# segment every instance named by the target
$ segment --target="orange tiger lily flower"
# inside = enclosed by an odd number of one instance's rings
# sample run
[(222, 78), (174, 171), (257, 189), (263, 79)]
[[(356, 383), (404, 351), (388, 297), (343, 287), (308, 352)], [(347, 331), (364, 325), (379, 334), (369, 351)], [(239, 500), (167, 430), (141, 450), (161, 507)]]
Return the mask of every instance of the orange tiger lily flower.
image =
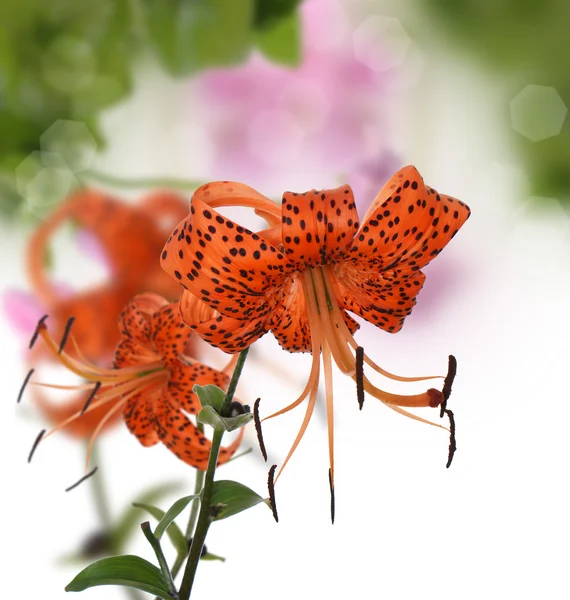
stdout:
[[(91, 360), (98, 361), (110, 357), (120, 339), (116, 326), (116, 319), (127, 302), (137, 293), (152, 291), (171, 299), (178, 298), (179, 288), (161, 269), (157, 258), (168, 232), (187, 212), (187, 201), (178, 195), (168, 192), (158, 192), (145, 197), (137, 204), (128, 204), (98, 191), (86, 189), (78, 192), (62, 203), (32, 235), (27, 250), (28, 275), (33, 292), (52, 318), (53, 334), (58, 337), (62, 335), (67, 321), (71, 316), (75, 317), (74, 333), (84, 355)], [(52, 236), (65, 222), (72, 222), (95, 237), (109, 261), (111, 281), (107, 284), (64, 297), (45, 270), (45, 253)]]
[[(94, 441), (108, 421), (121, 412), (127, 426), (143, 446), (152, 446), (161, 442), (180, 459), (198, 469), (206, 470), (211, 443), (185, 413), (197, 414), (201, 407), (198, 397), (192, 390), (194, 384), (204, 385), (209, 384), (227, 387), (230, 379), (228, 373), (236, 363), (233, 359), (222, 372), (200, 363), (185, 354), (192, 332), (181, 320), (177, 303), (171, 303), (156, 294), (146, 293), (135, 297), (127, 306), (119, 318), (121, 340), (116, 349), (113, 368), (107, 369), (96, 366), (83, 357), (72, 334), (68, 336), (79, 359), (64, 351), (51, 336), (43, 320), (39, 323), (37, 332), (53, 355), (69, 370), (91, 383), (68, 387), (45, 384), (36, 385), (54, 388), (91, 390), (81, 409), (63, 420), (41, 439), (88, 416), (98, 414), (99, 422), (92, 432), (87, 453), (87, 469)], [(219, 464), (226, 462), (238, 448), (243, 434), (243, 427), (233, 444), (220, 450)]]
[[(216, 182), (200, 187), (192, 198), (190, 215), (177, 226), (163, 249), (162, 267), (185, 288), (180, 300), (182, 318), (204, 340), (229, 353), (239, 352), (270, 330), (284, 349), (293, 352), (311, 352), (313, 357), (309, 381), (297, 400), (268, 418), (284, 413), (309, 399), (304, 420), (294, 443), (281, 468), (281, 473), (304, 434), (315, 406), (320, 375), (320, 359), (322, 355), (326, 395), (331, 486), (334, 490), (332, 359), (344, 374), (361, 381), (365, 391), (396, 411), (417, 420), (441, 427), (406, 411), (407, 407), (436, 407), (444, 401), (442, 392), (432, 388), (420, 394), (400, 395), (389, 393), (376, 386), (365, 376), (359, 377), (360, 360), (385, 377), (402, 382), (421, 381), (435, 377), (400, 377), (385, 371), (365, 354), (357, 360), (360, 350), (353, 336), (359, 325), (348, 313), (354, 313), (383, 330), (394, 333), (400, 330), (406, 317), (412, 310), (425, 279), (421, 270), (445, 247), (471, 214), (465, 203), (428, 188), (416, 169), (410, 165), (397, 172), (380, 191), (360, 222), (351, 188), (347, 185), (331, 190), (313, 190), (301, 194), (286, 192), (280, 207), (246, 185), (233, 182)], [(213, 209), (233, 205), (251, 207), (268, 222), (269, 229), (255, 233), (226, 218)]]

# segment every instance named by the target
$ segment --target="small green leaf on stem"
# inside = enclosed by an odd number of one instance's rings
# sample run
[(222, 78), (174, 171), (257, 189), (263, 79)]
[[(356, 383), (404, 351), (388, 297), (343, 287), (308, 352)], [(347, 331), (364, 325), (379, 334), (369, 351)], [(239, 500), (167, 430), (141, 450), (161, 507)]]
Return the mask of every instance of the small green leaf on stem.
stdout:
[(226, 561), (225, 557), (223, 557), (213, 554), (210, 553), (206, 553), (201, 556), (200, 560), (212, 561), (216, 560), (219, 561), (224, 562)]
[(159, 569), (151, 563), (140, 557), (132, 555), (125, 555), (106, 558), (96, 561), (81, 571), (64, 589), (68, 592), (79, 592), (92, 587), (104, 585), (113, 585), (131, 587), (147, 592), (165, 600), (177, 600), (168, 591), (168, 587)]
[(211, 406), (219, 415), (221, 412), (226, 394), (221, 388), (212, 384), (208, 384), (204, 386), (196, 384), (193, 387), (193, 392), (197, 394), (202, 407)]
[(238, 482), (227, 480), (214, 481), (212, 492), (211, 503), (214, 515), (214, 520), (220, 520), (235, 515), (264, 501), (264, 499), (248, 487)]

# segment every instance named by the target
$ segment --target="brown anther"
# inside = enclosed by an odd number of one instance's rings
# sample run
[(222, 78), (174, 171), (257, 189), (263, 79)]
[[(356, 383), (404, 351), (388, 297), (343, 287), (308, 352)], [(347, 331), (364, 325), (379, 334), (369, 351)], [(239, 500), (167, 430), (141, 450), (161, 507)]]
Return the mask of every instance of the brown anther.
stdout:
[(18, 395), (17, 402), (18, 404), (21, 400), (24, 392), (35, 370), (32, 367), (28, 373), (25, 378)]
[(364, 402), (365, 397), (364, 388), (364, 351), (363, 347), (356, 347), (355, 363), (356, 373), (357, 394), (357, 398), (360, 410), (362, 410)]
[(37, 447), (44, 435), (45, 435), (46, 431), (45, 429), (42, 429), (37, 436), (34, 442), (28, 457), (28, 463), (30, 463)]
[(38, 322), (29, 344), (30, 351), (33, 347), (38, 337), (41, 330), (45, 328), (44, 322), (48, 317), (47, 313), (41, 317), (41, 318)]
[(254, 422), (258, 440), (261, 452), (265, 462), (267, 462), (267, 454), (264, 442), (263, 437), (260, 418), (259, 413), (260, 397), (254, 402)]
[(452, 462), (455, 453), (457, 449), (456, 442), (456, 431), (454, 415), (452, 411), (446, 408), (445, 412), (449, 418), (450, 428), (450, 438), (448, 458), (446, 468), (449, 468)]
[(429, 399), (429, 407), (436, 408), (441, 405), (444, 400), (444, 396), (441, 391), (434, 388), (429, 388), (427, 392)]
[(274, 476), (277, 465), (273, 465), (270, 469), (268, 473), (268, 483), (269, 497), (271, 508), (275, 521), (278, 522), (278, 516), (277, 512), (275, 499), (274, 480)]
[(65, 346), (69, 336), (71, 328), (75, 320), (75, 316), (71, 316), (68, 320), (65, 327), (58, 351), (58, 354), (61, 354)]
[(96, 381), (94, 388), (91, 393), (84, 405), (82, 409), (80, 414), (83, 415), (86, 411), (102, 385), (100, 381)]
[(330, 467), (328, 473), (330, 490), (331, 500), (331, 504), (330, 508), (331, 512), (331, 523), (334, 524), (335, 516), (335, 498), (334, 487), (332, 479), (332, 473)]
[(447, 404), (447, 400), (449, 399), (453, 382), (456, 375), (457, 369), (457, 363), (456, 359), (453, 355), (449, 355), (448, 364), (448, 372), (444, 381), (442, 392), (444, 397), (444, 401), (441, 405), (440, 418), (444, 416)]
[(64, 490), (67, 492), (72, 490), (78, 486), (87, 479), (93, 476), (96, 472), (98, 468), (99, 467), (94, 467), (94, 469), (85, 475), (75, 483), (69, 487)]

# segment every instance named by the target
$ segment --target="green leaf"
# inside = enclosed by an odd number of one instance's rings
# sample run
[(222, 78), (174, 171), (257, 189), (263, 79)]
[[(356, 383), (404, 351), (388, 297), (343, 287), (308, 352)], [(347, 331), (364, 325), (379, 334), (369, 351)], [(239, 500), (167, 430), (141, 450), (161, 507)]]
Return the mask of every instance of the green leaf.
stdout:
[(280, 19), (274, 23), (255, 32), (255, 42), (257, 46), (266, 57), (275, 62), (290, 66), (299, 66), (302, 57), (301, 42), (301, 27), (300, 18), (298, 14), (294, 12)]
[(174, 520), (188, 505), (193, 500), (199, 498), (199, 495), (189, 495), (178, 500), (172, 505), (160, 520), (154, 532), (155, 537), (160, 540), (166, 529), (171, 525)]
[(246, 413), (233, 417), (221, 417), (225, 427), (226, 431), (230, 432), (235, 430), (246, 425), (253, 420), (253, 415), (250, 413)]
[(271, 26), (277, 21), (290, 15), (296, 11), (302, 0), (255, 0), (254, 28), (258, 29)]
[(225, 425), (223, 420), (221, 416), (210, 406), (206, 406), (201, 409), (197, 416), (197, 421), (202, 424), (209, 425), (215, 429), (221, 430), (225, 431)]
[(202, 407), (211, 406), (216, 412), (220, 414), (223, 406), (226, 394), (221, 388), (212, 384), (208, 384), (203, 386), (196, 384), (193, 387), (193, 391), (197, 394)]
[[(179, 554), (185, 554), (188, 550), (188, 545), (184, 535), (176, 523), (171, 522), (166, 531), (174, 547)], [(146, 510), (148, 512), (160, 522), (164, 518), (166, 513), (160, 508), (148, 504), (138, 503), (134, 503), (133, 506)]]
[(254, 0), (168, 0), (147, 0), (145, 4), (146, 15), (146, 26), (149, 39), (163, 65), (174, 75), (187, 75), (208, 67), (234, 64), (246, 58), (251, 43), (251, 28), (254, 17)]
[[(122, 548), (132, 533), (138, 528), (140, 520), (140, 511), (130, 505), (123, 513), (111, 533), (114, 548), (116, 553), (120, 553)], [(138, 503), (142, 505), (149, 506), (157, 502), (162, 498), (180, 489), (181, 483), (168, 482), (153, 487), (144, 492), (138, 499)], [(163, 517), (161, 515), (158, 520)]]
[(216, 429), (230, 432), (246, 425), (253, 419), (253, 415), (250, 413), (246, 413), (233, 417), (222, 417), (210, 406), (206, 406), (198, 413), (197, 418), (198, 422), (208, 425)]
[(213, 486), (211, 504), (215, 516), (214, 520), (219, 520), (227, 518), (254, 506), (267, 501), (245, 485), (231, 480), (220, 480), (214, 482)]
[(132, 555), (126, 555), (101, 559), (85, 568), (66, 586), (65, 590), (69, 592), (79, 592), (92, 587), (104, 585), (114, 585), (132, 587), (154, 595), (166, 600), (175, 600), (168, 592), (166, 584), (159, 569), (151, 563), (140, 557)]

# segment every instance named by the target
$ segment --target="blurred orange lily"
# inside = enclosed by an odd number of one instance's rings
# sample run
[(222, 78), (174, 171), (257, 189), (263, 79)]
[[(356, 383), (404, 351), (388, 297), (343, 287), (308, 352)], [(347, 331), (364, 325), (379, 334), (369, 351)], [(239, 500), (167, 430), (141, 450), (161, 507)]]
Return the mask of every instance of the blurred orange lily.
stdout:
[[(270, 330), (284, 349), (293, 352), (311, 352), (313, 356), (309, 381), (298, 399), (267, 419), (291, 410), (309, 397), (304, 421), (280, 472), (288, 462), (306, 430), (316, 402), (322, 356), (326, 393), (331, 489), (334, 484), (332, 359), (343, 373), (355, 379), (364, 390), (394, 410), (411, 418), (441, 427), (406, 411), (403, 407), (436, 407), (444, 401), (442, 391), (433, 388), (416, 395), (398, 395), (386, 392), (372, 384), (362, 371), (363, 362), (383, 376), (402, 382), (422, 381), (436, 377), (401, 377), (385, 371), (362, 352), (352, 334), (360, 327), (347, 310), (392, 334), (399, 331), (414, 305), (426, 277), (421, 271), (448, 243), (471, 214), (465, 203), (428, 188), (416, 169), (410, 165), (397, 172), (381, 190), (360, 222), (351, 188), (347, 185), (331, 190), (313, 190), (302, 194), (285, 192), (281, 207), (246, 185), (233, 182), (215, 182), (201, 187), (193, 194), (190, 213), (174, 230), (162, 253), (162, 267), (185, 288), (180, 301), (182, 318), (203, 339), (226, 352), (235, 353), (247, 347)], [(244, 206), (252, 208), (267, 221), (269, 228), (256, 234), (213, 210), (222, 206)]]
[[(94, 441), (108, 422), (121, 412), (128, 428), (144, 446), (151, 446), (161, 442), (179, 458), (191, 466), (204, 470), (207, 466), (210, 442), (185, 413), (197, 414), (201, 407), (197, 396), (192, 390), (194, 384), (227, 386), (235, 361), (231, 361), (222, 372), (200, 363), (185, 354), (192, 333), (181, 320), (177, 303), (171, 303), (156, 294), (146, 293), (135, 297), (126, 307), (119, 319), (120, 341), (116, 350), (113, 368), (107, 369), (96, 366), (84, 358), (72, 334), (68, 336), (79, 359), (68, 353), (52, 338), (43, 320), (38, 324), (37, 333), (55, 358), (69, 370), (91, 383), (68, 387), (46, 384), (35, 384), (50, 388), (92, 390), (82, 408), (66, 418), (40, 439), (45, 438), (60, 430), (88, 417), (90, 426), (94, 425), (87, 453), (87, 469)], [(238, 448), (243, 434), (243, 428), (233, 444), (220, 450), (219, 464), (226, 462)]]
[[(28, 273), (33, 292), (53, 321), (53, 334), (58, 337), (62, 335), (67, 321), (71, 316), (75, 317), (74, 335), (85, 356), (94, 361), (110, 358), (119, 340), (116, 320), (122, 309), (135, 294), (145, 291), (152, 291), (170, 299), (178, 298), (179, 289), (161, 269), (157, 258), (168, 232), (187, 212), (187, 200), (171, 192), (158, 192), (150, 195), (133, 206), (95, 190), (84, 189), (73, 195), (60, 205), (32, 235), (27, 251)], [(70, 221), (92, 234), (105, 254), (111, 271), (110, 283), (64, 297), (46, 272), (44, 256), (50, 239), (62, 224)]]

